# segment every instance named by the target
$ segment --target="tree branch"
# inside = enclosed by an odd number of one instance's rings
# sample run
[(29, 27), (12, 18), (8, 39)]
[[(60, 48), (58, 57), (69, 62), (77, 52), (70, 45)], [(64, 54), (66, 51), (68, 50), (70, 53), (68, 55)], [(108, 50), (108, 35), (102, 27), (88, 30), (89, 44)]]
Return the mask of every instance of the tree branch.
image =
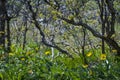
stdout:
[(66, 18), (62, 17), (59, 16), (59, 18), (65, 21), (70, 24), (77, 26), (81, 26), (85, 28), (91, 32), (92, 32), (92, 34), (96, 37), (103, 38), (105, 36), (103, 36), (98, 32), (91, 27), (85, 23), (81, 22), (83, 21), (75, 22), (74, 20), (70, 20)]
[(74, 57), (70, 54), (70, 53), (63, 49), (57, 46), (55, 43), (53, 44), (48, 43), (46, 39), (45, 40), (45, 35), (40, 26), (36, 19), (36, 13), (32, 10), (32, 6), (31, 6), (29, 1), (27, 1), (28, 6), (31, 13), (32, 13), (32, 17), (34, 21), (35, 26), (40, 32), (41, 37), (42, 35), (42, 43), (47, 46), (49, 47), (53, 47), (54, 48), (67, 55), (72, 58)]

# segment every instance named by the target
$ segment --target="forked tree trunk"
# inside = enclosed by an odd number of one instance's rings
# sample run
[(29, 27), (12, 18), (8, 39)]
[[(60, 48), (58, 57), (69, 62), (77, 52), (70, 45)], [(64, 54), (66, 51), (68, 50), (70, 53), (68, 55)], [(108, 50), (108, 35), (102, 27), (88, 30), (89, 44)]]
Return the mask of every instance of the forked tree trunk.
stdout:
[(120, 47), (117, 42), (113, 39), (107, 38), (104, 39), (107, 44), (110, 45), (111, 48), (117, 50), (117, 56), (120, 56)]

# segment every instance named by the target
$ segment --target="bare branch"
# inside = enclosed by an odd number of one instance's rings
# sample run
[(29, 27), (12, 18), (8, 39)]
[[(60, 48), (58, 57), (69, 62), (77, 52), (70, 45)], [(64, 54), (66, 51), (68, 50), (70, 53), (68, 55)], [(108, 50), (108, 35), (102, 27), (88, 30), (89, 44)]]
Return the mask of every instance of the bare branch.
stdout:
[(74, 20), (70, 20), (66, 18), (62, 17), (58, 17), (61, 19), (65, 21), (70, 24), (78, 26), (81, 26), (85, 28), (91, 32), (92, 32), (93, 35), (100, 38), (103, 38), (103, 36), (98, 32), (91, 27), (85, 23), (81, 22), (83, 21), (75, 22)]
[(31, 7), (29, 0), (27, 3), (29, 7), (30, 12), (32, 13), (32, 17), (34, 21), (35, 26), (40, 32), (41, 37), (42, 35), (42, 43), (47, 46), (50, 47), (56, 48), (56, 49), (65, 54), (72, 58), (74, 57), (70, 54), (70, 53), (63, 49), (59, 47), (54, 43), (52, 44), (48, 43), (46, 39), (45, 40), (45, 35), (40, 26), (36, 19), (36, 14), (32, 9), (32, 5)]

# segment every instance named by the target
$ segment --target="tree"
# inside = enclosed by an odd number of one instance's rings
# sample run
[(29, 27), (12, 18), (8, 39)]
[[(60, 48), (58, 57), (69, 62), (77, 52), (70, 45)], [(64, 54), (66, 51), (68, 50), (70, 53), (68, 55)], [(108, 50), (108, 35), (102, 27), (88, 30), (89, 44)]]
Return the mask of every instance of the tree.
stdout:
[[(21, 8), (20, 7), (19, 1), (15, 1), (9, 0), (11, 1), (7, 0), (0, 0), (0, 35), (1, 33), (0, 38), (0, 46), (4, 47), (2, 48), (8, 51), (9, 53), (10, 51), (11, 41), (10, 32), (11, 34), (10, 29), (10, 23), (11, 19), (12, 19), (18, 16), (19, 12)], [(8, 24), (5, 24), (6, 23)], [(6, 26), (8, 27), (5, 27)]]
[[(105, 53), (105, 42), (113, 49), (117, 50), (118, 55), (120, 55), (120, 47), (117, 42), (114, 38), (114, 34), (116, 33), (115, 28), (116, 13), (118, 15), (117, 11), (115, 11), (120, 9), (114, 7), (117, 6), (118, 0), (109, 0), (111, 1), (105, 0), (91, 0), (93, 1), (87, 0), (66, 0), (68, 1), (62, 0), (42, 0), (44, 1), (38, 0), (27, 0), (29, 1), (24, 0), (18, 1), (20, 0), (12, 0), (4, 1), (6, 0), (1, 0), (0, 14), (1, 16), (0, 20), (0, 24), (1, 36), (0, 41), (3, 45), (7, 44), (7, 50), (10, 51), (11, 40), (11, 36), (10, 25), (13, 18), (17, 20), (16, 24), (18, 25), (16, 26), (18, 30), (14, 32), (20, 33), (21, 34), (23, 39), (22, 38), (23, 50), (24, 48), (26, 43), (27, 33), (29, 30), (27, 25), (31, 25), (35, 27), (38, 31), (39, 30), (41, 37), (41, 41), (44, 45), (55, 48), (71, 57), (73, 56), (71, 54), (76, 52), (76, 50), (80, 49), (78, 45), (82, 46), (83, 45), (81, 44), (76, 44), (82, 40), (81, 36), (83, 32), (87, 37), (84, 37), (84, 46), (85, 48), (88, 44), (89, 45), (87, 41), (89, 37), (88, 35), (94, 34), (92, 35), (98, 39), (96, 40), (102, 40), (102, 53)], [(18, 38), (21, 38), (21, 36), (18, 36), (20, 34), (16, 34), (17, 38), (17, 42), (19, 41)], [(22, 18), (26, 17), (25, 23)], [(83, 29), (85, 29), (86, 33), (81, 31)], [(8, 42), (9, 43), (5, 43), (5, 37)], [(7, 24), (5, 29), (5, 20)], [(76, 29), (81, 32), (75, 32), (77, 31)], [(3, 34), (6, 30), (7, 33)], [(23, 32), (21, 30), (24, 28)], [(79, 41), (75, 40), (79, 39)], [(80, 53), (79, 51), (78, 54)]]
[[(104, 31), (105, 28), (105, 32), (102, 33), (104, 33), (107, 35), (102, 35), (101, 32), (95, 30), (94, 27), (95, 26), (90, 26), (89, 24), (84, 22), (84, 18), (83, 20), (81, 16), (81, 18), (77, 17), (80, 16), (81, 12), (83, 14), (87, 13), (83, 11), (80, 11), (80, 9), (84, 8), (86, 4), (86, 2), (90, 2), (91, 1), (86, 1), (82, 2), (85, 4), (80, 7), (77, 6), (81, 5), (82, 1), (74, 0), (76, 1), (67, 0), (69, 1), (60, 1), (54, 0), (51, 2), (48, 0), (44, 0), (47, 4), (54, 8), (54, 10), (61, 12), (59, 13), (63, 13), (62, 15), (58, 15), (56, 16), (60, 18), (60, 19), (65, 21), (70, 24), (77, 26), (81, 26), (85, 28), (91, 32), (94, 36), (103, 40), (111, 47), (113, 48), (111, 49), (116, 49), (117, 51), (117, 55), (119, 55), (120, 57), (120, 47), (116, 41), (115, 41), (113, 37), (115, 33), (115, 23), (116, 15), (116, 11), (114, 7), (114, 1), (112, 0), (108, 1), (110, 0), (100, 0), (94, 1), (97, 6), (99, 6), (100, 11), (99, 12), (101, 13), (98, 13), (101, 18), (103, 18), (103, 20), (101, 24), (102, 24), (103, 30), (101, 31)], [(68, 13), (68, 15), (74, 13), (72, 14), (77, 14), (75, 18), (76, 19), (70, 19), (64, 15), (67, 14), (67, 11)], [(62, 7), (65, 6), (64, 12), (60, 9), (64, 8)], [(72, 11), (71, 13), (69, 12), (68, 11)], [(104, 10), (101, 9), (105, 8), (104, 9)], [(70, 2), (69, 4), (67, 3)], [(74, 7), (79, 7), (77, 8)], [(59, 6), (60, 5), (62, 6)]]
[(69, 53), (69, 52), (61, 48), (57, 45), (56, 44), (55, 42), (54, 44), (54, 35), (50, 43), (48, 41), (46, 38), (46, 36), (41, 27), (39, 23), (39, 21), (38, 23), (36, 16), (37, 18), (38, 9), (40, 4), (38, 3), (41, 1), (38, 0), (37, 4), (38, 2), (37, 7), (36, 6), (34, 10), (34, 8), (31, 4), (31, 1), (25, 1), (29, 11), (31, 12), (31, 16), (34, 24), (35, 26), (39, 31), (42, 38), (43, 39), (41, 39), (43, 44), (49, 47), (51, 47), (55, 48), (61, 52), (64, 53), (70, 57), (72, 58), (74, 57), (70, 54)]
[(0, 0), (0, 47), (1, 45), (4, 49), (5, 47), (5, 27), (6, 13), (6, 5), (5, 7), (6, 3), (6, 0)]

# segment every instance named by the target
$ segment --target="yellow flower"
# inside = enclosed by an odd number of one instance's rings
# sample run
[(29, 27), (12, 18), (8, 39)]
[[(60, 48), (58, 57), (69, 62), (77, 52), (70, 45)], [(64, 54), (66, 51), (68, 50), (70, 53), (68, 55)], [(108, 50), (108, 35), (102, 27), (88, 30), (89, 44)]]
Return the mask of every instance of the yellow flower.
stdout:
[(45, 54), (48, 55), (50, 54), (50, 51), (46, 51)]
[(117, 50), (112, 50), (113, 53), (117, 53)]
[(100, 59), (101, 60), (106, 60), (106, 54), (101, 54)]
[(25, 58), (21, 58), (22, 61), (25, 61)]
[(87, 68), (88, 66), (88, 64), (83, 64), (82, 66), (83, 68)]
[(92, 52), (90, 52), (85, 55), (88, 57), (90, 57), (92, 54)]
[(9, 53), (9, 56), (14, 56), (16, 54), (12, 53)]

